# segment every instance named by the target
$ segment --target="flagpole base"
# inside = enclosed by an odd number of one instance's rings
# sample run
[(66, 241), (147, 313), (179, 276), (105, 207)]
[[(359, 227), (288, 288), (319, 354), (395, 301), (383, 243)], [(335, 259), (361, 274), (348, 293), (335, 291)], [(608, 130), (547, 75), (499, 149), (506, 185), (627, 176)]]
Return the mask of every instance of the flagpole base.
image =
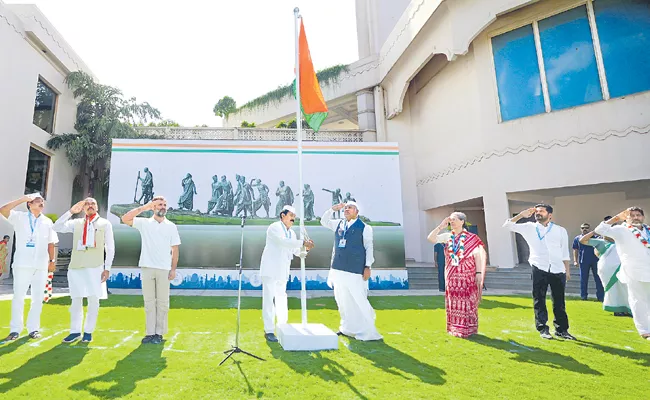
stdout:
[(339, 342), (337, 334), (322, 324), (306, 324), (297, 323), (293, 324), (281, 324), (275, 327), (279, 343), (285, 351), (309, 351), (332, 350), (338, 350)]

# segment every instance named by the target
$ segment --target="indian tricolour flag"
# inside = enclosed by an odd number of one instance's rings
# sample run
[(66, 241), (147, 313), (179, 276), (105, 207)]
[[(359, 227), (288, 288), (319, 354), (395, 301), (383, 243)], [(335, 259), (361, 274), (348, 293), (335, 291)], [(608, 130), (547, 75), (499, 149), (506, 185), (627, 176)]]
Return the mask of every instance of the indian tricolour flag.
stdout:
[[(328, 109), (323, 96), (313, 65), (310, 53), (303, 23), (301, 18), (301, 23), (299, 35), (299, 64), (300, 98), (302, 114), (306, 122), (314, 131), (318, 131), (328, 114)], [(294, 82), (294, 96), (295, 94), (295, 80)]]

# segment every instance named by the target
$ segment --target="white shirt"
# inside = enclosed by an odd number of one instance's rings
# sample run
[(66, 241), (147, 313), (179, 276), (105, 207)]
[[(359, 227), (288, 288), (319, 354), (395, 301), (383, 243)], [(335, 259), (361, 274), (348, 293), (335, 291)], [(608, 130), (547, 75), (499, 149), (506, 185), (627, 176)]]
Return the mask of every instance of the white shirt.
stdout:
[[(625, 283), (627, 283), (626, 277), (636, 281), (646, 282), (650, 282), (650, 250), (641, 243), (640, 240), (633, 235), (632, 231), (623, 225), (612, 226), (602, 221), (595, 230), (599, 235), (605, 236), (613, 238), (616, 244), (616, 249), (622, 264), (621, 270), (625, 273), (621, 280)], [(647, 236), (647, 232), (641, 231), (643, 236)]]
[[(340, 222), (343, 229), (347, 229), (347, 227), (352, 226), (358, 219), (354, 219), (349, 221), (342, 219), (334, 219), (332, 218), (334, 211), (330, 208), (321, 216), (321, 225), (335, 232)], [(366, 262), (364, 266), (371, 267), (375, 260), (374, 261), (373, 231), (371, 226), (364, 223), (365, 227), (363, 233), (363, 242), (366, 253)]]
[[(104, 263), (95, 267), (103, 266), (106, 270), (110, 271), (113, 263), (115, 252), (115, 247), (114, 236), (111, 223), (109, 221), (99, 217), (106, 226), (105, 229), (104, 238), (106, 255)], [(69, 220), (72, 216), (71, 212), (69, 211), (64, 214), (54, 223), (53, 228), (55, 232), (64, 233), (74, 233), (75, 224), (75, 220)], [(88, 230), (92, 229), (92, 223), (88, 225)]]
[(528, 222), (519, 224), (509, 219), (504, 223), (503, 227), (511, 231), (521, 234), (529, 245), (530, 253), (528, 262), (533, 266), (541, 270), (555, 274), (566, 273), (566, 268), (563, 261), (570, 261), (570, 256), (568, 242), (568, 235), (566, 229), (552, 222), (546, 227), (539, 223)]
[[(52, 228), (53, 221), (41, 213), (37, 219), (29, 212), (15, 211), (11, 209), (8, 221), (14, 228), (16, 236), (16, 251), (14, 257), (13, 268), (34, 268), (40, 270), (47, 270), (50, 258), (48, 248), (50, 243), (54, 244), (58, 242), (58, 237)], [(32, 239), (32, 225), (34, 228), (33, 239), (34, 247), (27, 247), (27, 243)], [(32, 223), (30, 226), (30, 214), (32, 218)]]
[(283, 222), (278, 221), (273, 223), (268, 227), (266, 235), (266, 243), (262, 255), (260, 266), (260, 276), (287, 281), (289, 274), (291, 261), (294, 255), (299, 256), (302, 245), (302, 241), (298, 239), (295, 233), (292, 229), (287, 229)]
[(139, 262), (139, 266), (142, 267), (170, 270), (172, 265), (171, 247), (182, 244), (175, 224), (165, 218), (162, 222), (155, 221), (154, 217), (148, 218), (135, 217), (133, 221), (133, 227), (140, 231), (142, 244)]

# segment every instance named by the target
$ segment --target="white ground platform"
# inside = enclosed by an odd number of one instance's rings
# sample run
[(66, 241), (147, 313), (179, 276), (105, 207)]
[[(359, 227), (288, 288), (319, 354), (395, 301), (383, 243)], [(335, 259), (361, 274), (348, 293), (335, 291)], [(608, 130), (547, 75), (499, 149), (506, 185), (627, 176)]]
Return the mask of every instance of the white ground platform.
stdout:
[(280, 343), (284, 350), (289, 351), (308, 351), (331, 350), (338, 350), (339, 341), (336, 333), (322, 324), (307, 324), (304, 326), (299, 323), (294, 324), (281, 324), (276, 327), (277, 336)]

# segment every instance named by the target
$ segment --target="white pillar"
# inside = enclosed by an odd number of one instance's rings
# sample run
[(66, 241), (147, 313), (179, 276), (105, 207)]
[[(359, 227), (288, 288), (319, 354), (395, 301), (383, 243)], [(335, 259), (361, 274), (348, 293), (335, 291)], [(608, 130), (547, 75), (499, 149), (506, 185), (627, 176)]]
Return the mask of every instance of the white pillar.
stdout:
[(356, 7), (357, 35), (358, 49), (359, 59), (362, 59), (373, 54), (371, 46), (369, 15), (369, 7), (368, 0), (356, 0)]
[(386, 117), (384, 103), (384, 95), (383, 88), (379, 85), (374, 88), (375, 114), (375, 122), (377, 138), (378, 141), (383, 142), (387, 141), (386, 134)]
[(483, 196), (485, 220), (487, 235), (487, 239), (489, 243), (489, 265), (501, 268), (514, 268), (517, 264), (517, 257), (514, 234), (502, 227), (506, 219), (510, 218), (510, 209), (506, 192), (493, 192)]
[(357, 103), (358, 125), (360, 130), (369, 130), (376, 131), (375, 106), (374, 94), (372, 89), (368, 89), (357, 92)]

